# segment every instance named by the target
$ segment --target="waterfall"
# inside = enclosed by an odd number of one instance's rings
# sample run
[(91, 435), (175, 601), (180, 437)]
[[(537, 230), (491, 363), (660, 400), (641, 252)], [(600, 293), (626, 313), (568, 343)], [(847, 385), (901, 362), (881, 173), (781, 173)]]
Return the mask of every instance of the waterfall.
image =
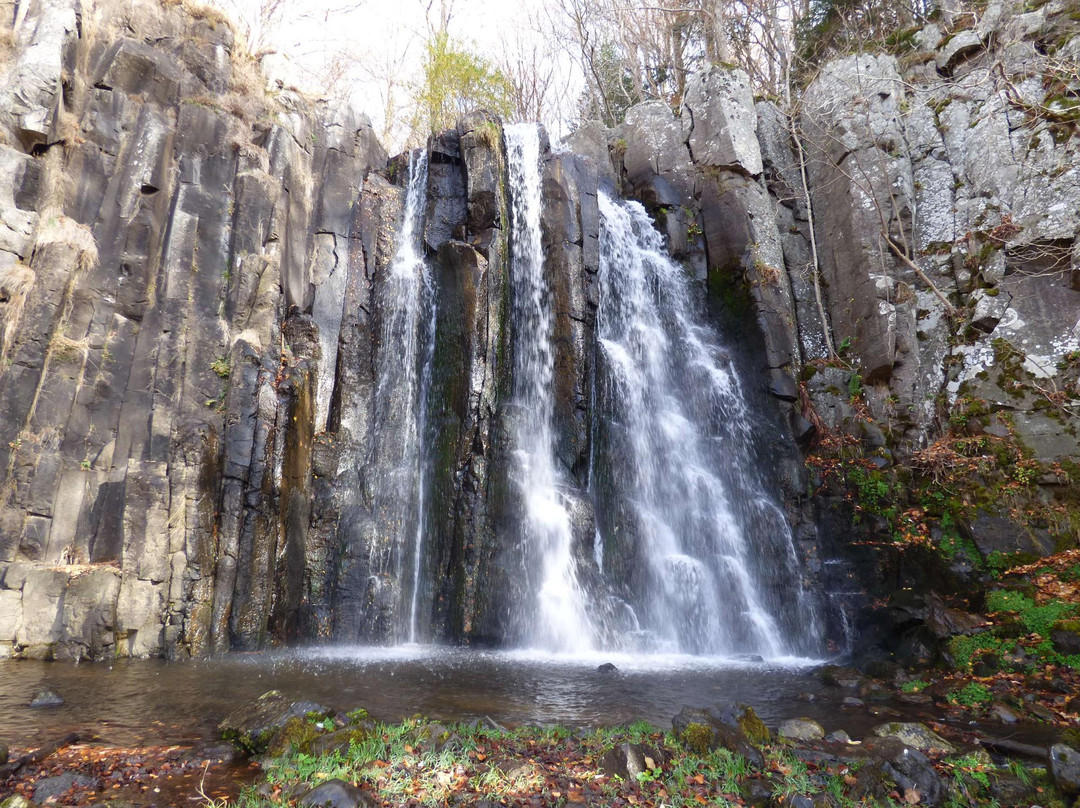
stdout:
[[(374, 437), (371, 487), (374, 517), (380, 534), (388, 539), (381, 553), (389, 553), (387, 568), (399, 584), (393, 639), (416, 641), (423, 552), (425, 478), (427, 465), (424, 450), (425, 381), (429, 373), (434, 307), (432, 282), (421, 244), (423, 214), (427, 190), (427, 152), (423, 151), (410, 156), (408, 187), (402, 227), (398, 237), (396, 253), (384, 276), (380, 293), (383, 313), (376, 359), (377, 372), (374, 407)], [(372, 542), (372, 555), (380, 551), (379, 543)], [(382, 567), (372, 557), (372, 570)]]
[(505, 127), (511, 211), (511, 284), (513, 349), (514, 473), (522, 508), (521, 543), (524, 583), (516, 605), (519, 640), (527, 645), (555, 651), (580, 652), (592, 648), (593, 640), (586, 601), (573, 552), (571, 514), (564, 494), (568, 484), (557, 467), (554, 452), (554, 374), (552, 292), (545, 277), (541, 233), (540, 139), (537, 125), (521, 124)]
[(797, 640), (798, 634), (813, 635), (813, 619), (802, 591), (794, 544), (785, 516), (766, 491), (753, 460), (752, 420), (732, 362), (698, 313), (684, 269), (667, 257), (662, 238), (640, 204), (616, 202), (600, 193), (600, 304), (597, 317), (597, 414), (593, 488), (599, 527), (597, 556), (631, 602), (651, 647), (698, 654), (752, 653), (774, 658), (812, 646)]

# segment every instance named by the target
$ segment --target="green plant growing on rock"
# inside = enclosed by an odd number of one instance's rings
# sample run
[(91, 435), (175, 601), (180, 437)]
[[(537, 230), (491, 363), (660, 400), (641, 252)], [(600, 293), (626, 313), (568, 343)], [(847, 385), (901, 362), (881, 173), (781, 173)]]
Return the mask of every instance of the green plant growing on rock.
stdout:
[(973, 707), (988, 703), (993, 700), (993, 696), (986, 686), (976, 682), (970, 682), (960, 688), (950, 693), (948, 697), (948, 701), (968, 707)]
[(231, 373), (231, 364), (228, 356), (223, 354), (215, 358), (211, 363), (210, 368), (220, 379), (228, 379)]

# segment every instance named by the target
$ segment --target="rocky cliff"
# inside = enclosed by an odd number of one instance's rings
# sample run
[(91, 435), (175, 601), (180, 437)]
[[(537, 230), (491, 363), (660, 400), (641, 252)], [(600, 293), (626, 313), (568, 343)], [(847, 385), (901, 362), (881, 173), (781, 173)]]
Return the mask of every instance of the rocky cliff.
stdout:
[[(935, 23), (903, 32), (863, 53), (837, 57), (807, 77), (803, 92), (785, 109), (767, 100), (753, 100), (745, 75), (719, 68), (693, 79), (676, 114), (659, 101), (633, 107), (619, 128), (584, 127), (568, 139), (572, 149), (613, 163), (610, 181), (644, 202), (667, 233), (668, 243), (729, 306), (743, 304), (763, 337), (763, 350), (750, 352), (749, 371), (788, 414), (774, 453), (809, 574), (826, 594), (834, 643), (903, 645), (920, 631), (929, 607), (887, 603), (896, 591), (938, 592), (981, 609), (983, 591), (1010, 569), (1079, 545), (1077, 408), (1080, 403), (1080, 167), (1080, 23), (1072, 4), (1050, 2), (1025, 6), (997, 2), (945, 29)], [(806, 474), (790, 456), (788, 434), (806, 451)], [(932, 637), (916, 655), (934, 657)]]
[[(183, 656), (299, 639), (398, 640), (404, 588), (394, 535), (375, 492), (392, 471), (377, 391), (388, 308), (387, 274), (403, 209), (406, 162), (389, 160), (363, 117), (264, 81), (217, 14), (186, 3), (35, 0), (18, 22), (0, 70), (0, 453), (0, 654), (35, 657)], [(949, 33), (931, 25), (898, 38), (897, 52), (838, 57), (810, 80), (793, 115), (753, 97), (743, 74), (718, 67), (692, 81), (677, 115), (659, 101), (636, 106), (616, 131), (587, 125), (567, 139), (571, 151), (545, 152), (543, 234), (553, 298), (557, 459), (580, 492), (579, 525), (593, 524), (588, 497), (599, 251), (598, 188), (612, 188), (643, 201), (743, 347), (741, 361), (761, 408), (759, 451), (784, 494), (808, 582), (828, 595), (830, 639), (842, 645), (856, 607), (881, 592), (927, 580), (956, 592), (986, 579), (995, 563), (1075, 547), (1080, 295), (1077, 20), (1060, 0), (1027, 12), (998, 4)], [(515, 548), (498, 540), (515, 516), (508, 490), (508, 395), (512, 382), (506, 153), (499, 121), (479, 112), (431, 141), (424, 234), (435, 300), (428, 400), (429, 468), (422, 634), (439, 640), (492, 643), (508, 636), (506, 594), (514, 589)], [(587, 569), (591, 529), (577, 539)]]

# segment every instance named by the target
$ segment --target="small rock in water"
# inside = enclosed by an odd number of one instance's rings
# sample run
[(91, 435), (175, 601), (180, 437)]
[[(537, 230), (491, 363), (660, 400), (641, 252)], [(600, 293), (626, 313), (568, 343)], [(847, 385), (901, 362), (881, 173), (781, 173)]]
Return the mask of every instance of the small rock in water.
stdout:
[(816, 740), (824, 737), (825, 733), (823, 727), (816, 721), (806, 718), (786, 720), (780, 724), (777, 732), (778, 736), (785, 739), (801, 741)]
[(862, 699), (851, 696), (843, 698), (842, 705), (845, 708), (850, 708), (852, 709), (864, 707), (865, 703)]
[(31, 708), (60, 706), (65, 703), (63, 698), (53, 691), (48, 689), (39, 691), (29, 704)]
[(9, 749), (6, 744), (0, 743), (0, 765), (7, 763), (9, 758)]
[(302, 795), (299, 799), (297, 804), (303, 808), (357, 808), (374, 806), (375, 802), (366, 794), (349, 783), (339, 779), (333, 779), (325, 782)]
[(836, 743), (853, 744), (852, 740), (846, 732), (842, 730), (837, 730), (826, 736), (825, 740)]
[(618, 672), (618, 668), (614, 664), (610, 663), (604, 663), (599, 665), (597, 669), (598, 673), (605, 674), (610, 674)]

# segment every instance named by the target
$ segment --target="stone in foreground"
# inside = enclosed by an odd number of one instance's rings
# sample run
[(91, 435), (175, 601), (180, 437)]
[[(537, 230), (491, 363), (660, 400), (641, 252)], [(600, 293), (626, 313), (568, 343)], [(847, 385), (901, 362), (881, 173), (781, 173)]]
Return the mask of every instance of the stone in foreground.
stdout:
[(349, 783), (339, 779), (332, 779), (307, 792), (299, 798), (298, 805), (304, 808), (366, 808), (377, 805), (375, 801), (362, 791)]

